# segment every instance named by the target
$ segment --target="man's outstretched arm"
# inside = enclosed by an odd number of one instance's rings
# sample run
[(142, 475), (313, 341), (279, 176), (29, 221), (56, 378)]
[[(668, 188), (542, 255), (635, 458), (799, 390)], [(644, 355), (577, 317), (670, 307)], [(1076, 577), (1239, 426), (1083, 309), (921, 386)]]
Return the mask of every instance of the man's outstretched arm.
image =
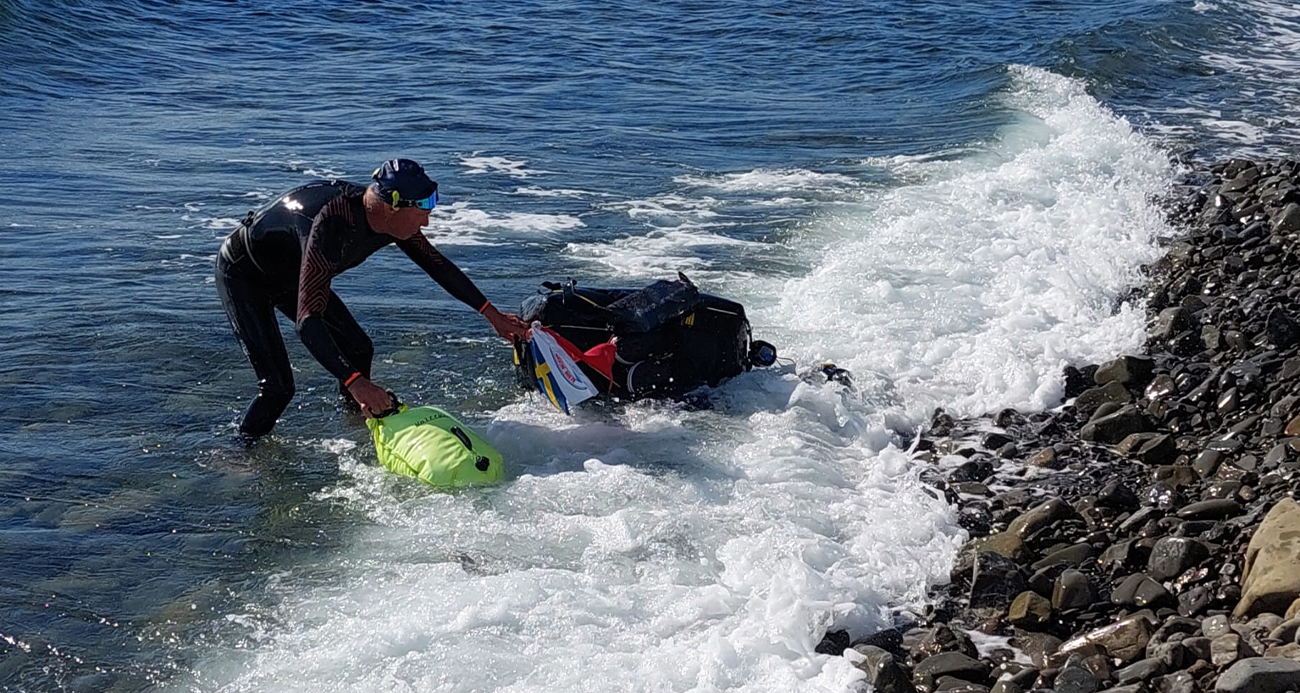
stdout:
[(498, 334), (504, 338), (522, 337), (527, 328), (517, 316), (500, 312), (459, 268), (436, 249), (423, 234), (418, 233), (411, 238), (397, 243), (399, 247), (449, 294), (485, 316)]

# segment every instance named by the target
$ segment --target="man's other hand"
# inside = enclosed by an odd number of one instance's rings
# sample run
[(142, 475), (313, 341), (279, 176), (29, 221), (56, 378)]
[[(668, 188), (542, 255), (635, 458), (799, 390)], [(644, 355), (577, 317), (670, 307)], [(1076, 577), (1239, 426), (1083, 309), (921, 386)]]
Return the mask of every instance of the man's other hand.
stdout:
[(483, 313), (496, 332), (502, 338), (513, 342), (515, 338), (524, 339), (528, 327), (517, 315), (499, 312), (494, 306), (489, 306)]

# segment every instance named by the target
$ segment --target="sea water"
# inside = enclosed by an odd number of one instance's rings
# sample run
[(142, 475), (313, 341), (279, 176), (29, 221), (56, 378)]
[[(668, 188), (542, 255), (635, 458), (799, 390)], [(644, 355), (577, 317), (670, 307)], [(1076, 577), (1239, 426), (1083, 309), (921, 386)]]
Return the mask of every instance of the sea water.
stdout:
[[(229, 691), (851, 691), (862, 679), (850, 660), (813, 651), (829, 629), (865, 635), (925, 608), (927, 588), (944, 580), (965, 534), (906, 449), (937, 407), (961, 415), (1058, 406), (1064, 367), (1142, 348), (1145, 308), (1129, 294), (1172, 233), (1157, 203), (1188, 163), (1229, 155), (1281, 153), (1296, 142), (1295, 11), (1280, 2), (1171, 1), (933, 3), (579, 2), (288, 4), (0, 3), (0, 174), (8, 193), (0, 203), (0, 327), (3, 331), (0, 491), (0, 690)], [(245, 211), (312, 177), (364, 180), (378, 162), (397, 155), (422, 160), (446, 192), (425, 233), (501, 307), (513, 307), (543, 279), (631, 287), (684, 272), (705, 290), (744, 302), (757, 337), (776, 344), (784, 361), (698, 394), (705, 407), (658, 401), (586, 407), (569, 418), (515, 388), (508, 346), (396, 252), (382, 252), (333, 284), (377, 343), (375, 380), (410, 399), (443, 405), (483, 432), (509, 460), (509, 480), (490, 489), (437, 493), (377, 468), (360, 420), (339, 410), (334, 385), (285, 328), (299, 393), (273, 435), (248, 451), (236, 444), (230, 427), (256, 386), (217, 302), (211, 276), (216, 247)], [(814, 373), (827, 360), (853, 371), (852, 389)]]

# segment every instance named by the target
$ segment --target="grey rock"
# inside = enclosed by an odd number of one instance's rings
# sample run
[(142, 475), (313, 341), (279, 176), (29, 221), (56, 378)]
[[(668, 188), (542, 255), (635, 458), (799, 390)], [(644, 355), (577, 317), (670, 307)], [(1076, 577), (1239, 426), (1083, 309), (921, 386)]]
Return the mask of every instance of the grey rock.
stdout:
[(1262, 635), (1271, 631), (1281, 625), (1286, 620), (1277, 614), (1269, 613), (1263, 613), (1247, 622), (1245, 626), (1248, 630)]
[(1136, 511), (1126, 520), (1120, 524), (1120, 532), (1126, 535), (1137, 531), (1148, 523), (1157, 520), (1165, 515), (1156, 508), (1149, 507), (1145, 507)]
[(1223, 333), (1223, 337), (1227, 346), (1231, 349), (1242, 352), (1248, 351), (1252, 345), (1239, 330), (1230, 330)]
[(1215, 693), (1286, 693), (1300, 689), (1300, 662), (1281, 658), (1260, 657), (1241, 660), (1234, 664), (1220, 676), (1215, 686)]
[(866, 646), (871, 646), (891, 652), (902, 652), (903, 642), (903, 633), (897, 628), (888, 628), (871, 634), (861, 639), (854, 643), (855, 647), (859, 645)]
[(1258, 655), (1237, 633), (1228, 633), (1217, 637), (1211, 641), (1211, 662), (1218, 667), (1225, 667), (1241, 659), (1252, 657)]
[(1112, 508), (1127, 511), (1136, 509), (1140, 504), (1140, 499), (1129, 487), (1119, 480), (1113, 480), (1101, 488), (1097, 493), (1097, 507)]
[(963, 548), (963, 552), (991, 551), (1008, 558), (1019, 559), (1025, 552), (1024, 539), (1043, 527), (1048, 526), (1064, 518), (1075, 515), (1073, 509), (1064, 501), (1059, 498), (1054, 498), (1029, 510), (1012, 521), (1006, 531), (972, 541)]
[(1111, 598), (1113, 603), (1126, 606), (1158, 608), (1169, 604), (1173, 599), (1169, 592), (1161, 585), (1145, 574), (1139, 573), (1127, 577), (1112, 593)]
[(936, 682), (934, 693), (988, 693), (989, 689), (987, 686), (977, 684), (950, 676), (941, 676)]
[(1060, 469), (1064, 466), (1059, 460), (1055, 449), (1050, 446), (1039, 451), (1030, 457), (1026, 462), (1029, 466), (1050, 469)]
[(1147, 646), (1147, 659), (1154, 659), (1163, 663), (1167, 671), (1173, 671), (1183, 668), (1188, 663), (1188, 655), (1180, 641), (1173, 641)]
[(1265, 324), (1265, 332), (1270, 343), (1280, 349), (1286, 349), (1300, 342), (1300, 326), (1282, 307), (1275, 307), (1267, 316)]
[(1288, 659), (1294, 661), (1300, 662), (1300, 644), (1293, 643), (1283, 645), (1270, 647), (1266, 649), (1263, 655), (1265, 657), (1272, 657)]
[(914, 662), (942, 652), (959, 652), (969, 657), (978, 657), (978, 651), (970, 637), (964, 633), (953, 629), (948, 624), (941, 624), (929, 629), (916, 629), (906, 632), (903, 637), (905, 649), (911, 653)]
[(1016, 561), (993, 552), (980, 552), (975, 559), (969, 595), (970, 605), (977, 608), (1004, 608), (1010, 605), (1015, 596), (1026, 589), (1028, 584)]
[(1124, 438), (1116, 448), (1117, 452), (1123, 456), (1138, 460), (1148, 465), (1155, 466), (1168, 464), (1174, 461), (1178, 454), (1175, 442), (1170, 435), (1158, 433), (1134, 433)]
[(1014, 599), (1008, 611), (1008, 621), (1018, 627), (1032, 630), (1049, 622), (1052, 614), (1052, 606), (1050, 601), (1035, 592), (1026, 590)]
[(1238, 469), (1246, 471), (1253, 471), (1258, 467), (1259, 461), (1257, 455), (1247, 454), (1232, 460), (1231, 464)]
[(1051, 565), (1068, 565), (1072, 567), (1079, 567), (1094, 554), (1095, 550), (1091, 544), (1080, 543), (1051, 552), (1031, 565), (1032, 570), (1040, 570)]
[(1112, 545), (1106, 549), (1098, 560), (1099, 565), (1112, 573), (1118, 572), (1123, 569), (1144, 566), (1148, 556), (1140, 551), (1135, 540), (1128, 540)]
[(1233, 614), (1241, 617), (1264, 612), (1281, 613), (1300, 597), (1300, 570), (1295, 569), (1300, 563), (1300, 503), (1285, 497), (1275, 503), (1253, 534), (1246, 551), (1246, 560), (1242, 577), (1242, 596)]
[(1206, 445), (1206, 449), (1218, 451), (1231, 455), (1239, 452), (1245, 447), (1243, 442), (1234, 438), (1228, 438), (1211, 441)]
[(1289, 443), (1279, 443), (1270, 450), (1263, 463), (1265, 469), (1275, 469), (1281, 466), (1289, 464), (1295, 458), (1294, 451)]
[(1121, 356), (1100, 366), (1094, 375), (1094, 380), (1099, 386), (1114, 382), (1133, 388), (1143, 388), (1151, 381), (1155, 365), (1154, 360), (1148, 357), (1134, 356)]
[(1224, 182), (1220, 188), (1220, 193), (1229, 193), (1242, 192), (1247, 190), (1260, 178), (1260, 171), (1256, 168), (1252, 167), (1246, 169), (1233, 178)]
[(1154, 475), (1157, 481), (1147, 488), (1144, 497), (1146, 503), (1166, 512), (1181, 504), (1183, 500), (1178, 489), (1190, 485), (1195, 479), (1194, 473), (1187, 467), (1167, 465), (1157, 469)]
[(1177, 517), (1187, 520), (1220, 520), (1239, 515), (1244, 511), (1241, 505), (1232, 499), (1213, 499), (1190, 504), (1178, 511)]
[(1148, 681), (1167, 672), (1164, 662), (1156, 659), (1145, 659), (1116, 671), (1115, 678), (1120, 684), (1126, 684), (1143, 681)]
[(1113, 624), (1095, 629), (1061, 644), (1061, 652), (1076, 651), (1088, 645), (1093, 645), (1103, 648), (1108, 654), (1124, 663), (1131, 663), (1143, 656), (1153, 630), (1152, 621), (1142, 615), (1134, 615)]
[(1134, 401), (1132, 395), (1121, 383), (1112, 382), (1084, 391), (1075, 399), (1074, 406), (1080, 417), (1091, 418), (1098, 409), (1105, 404), (1115, 403), (1122, 404)]
[(1115, 444), (1132, 434), (1150, 431), (1150, 425), (1143, 414), (1134, 406), (1125, 406), (1118, 411), (1105, 417), (1088, 423), (1080, 430), (1080, 437), (1086, 441), (1104, 444)]
[(1223, 451), (1208, 449), (1201, 452), (1193, 462), (1192, 467), (1195, 472), (1202, 478), (1207, 478), (1211, 476), (1216, 472), (1220, 465), (1223, 457)]
[(1215, 406), (1217, 412), (1221, 415), (1226, 415), (1236, 410), (1240, 404), (1240, 393), (1236, 387), (1232, 387), (1223, 392), (1216, 401)]
[(1272, 218), (1273, 226), (1274, 233), (1288, 233), (1300, 231), (1300, 204), (1292, 203), (1287, 205)]
[(1181, 641), (1184, 647), (1191, 656), (1198, 660), (1209, 661), (1212, 654), (1211, 649), (1212, 639), (1202, 636), (1190, 636)]
[(1269, 631), (1269, 639), (1280, 641), (1284, 643), (1300, 642), (1297, 637), (1300, 632), (1300, 617), (1296, 617), (1285, 621)]
[(1216, 615), (1205, 618), (1202, 622), (1201, 627), (1201, 631), (1203, 635), (1211, 639), (1216, 638), (1231, 631), (1231, 623), (1227, 615)]
[(1151, 334), (1156, 338), (1162, 340), (1168, 340), (1179, 333), (1190, 329), (1192, 322), (1189, 312), (1181, 307), (1171, 307), (1163, 310), (1159, 313), (1151, 330)]
[(1099, 683), (1096, 677), (1088, 670), (1080, 666), (1068, 666), (1061, 670), (1054, 681), (1053, 688), (1057, 693), (1094, 693), (1099, 687)]
[(1197, 693), (1198, 689), (1196, 685), (1196, 680), (1190, 673), (1183, 671), (1178, 671), (1158, 678), (1154, 681), (1156, 690), (1160, 693)]
[(914, 670), (914, 679), (923, 686), (933, 688), (940, 677), (949, 676), (973, 683), (980, 683), (986, 680), (990, 671), (989, 664), (957, 652), (944, 652), (929, 657), (917, 664)]
[(987, 461), (977, 460), (968, 460), (960, 465), (949, 474), (949, 480), (953, 482), (981, 482), (992, 476), (995, 470), (993, 464)]
[(1178, 390), (1175, 380), (1167, 374), (1161, 374), (1156, 376), (1146, 388), (1143, 395), (1150, 400), (1159, 400), (1174, 394), (1177, 394)]
[(1080, 571), (1072, 569), (1066, 569), (1056, 580), (1053, 592), (1052, 604), (1054, 608), (1062, 610), (1087, 607), (1093, 600), (1093, 592), (1086, 576)]
[(866, 673), (868, 682), (880, 693), (915, 693), (916, 689), (905, 669), (895, 661), (894, 657), (886, 650), (869, 645), (858, 645), (853, 648), (866, 658), (855, 666)]
[(1011, 680), (1000, 680), (993, 685), (989, 690), (989, 693), (1023, 693), (1024, 689)]
[(1197, 585), (1177, 595), (1178, 603), (1177, 612), (1183, 616), (1197, 616), (1203, 613), (1210, 605), (1214, 592), (1209, 585)]
[(1148, 560), (1147, 573), (1155, 580), (1165, 580), (1174, 578), (1209, 557), (1209, 552), (1205, 545), (1196, 540), (1176, 537), (1166, 537), (1157, 541)]
[(1201, 332), (1201, 339), (1206, 349), (1213, 350), (1218, 350), (1223, 344), (1222, 329), (1216, 325), (1203, 325)]
[[(1285, 419), (1291, 416), (1300, 402), (1300, 396), (1292, 395), (1287, 395), (1278, 400), (1270, 409), (1270, 413), (1273, 417)], [(1300, 373), (1300, 356), (1287, 361), (1283, 368), (1283, 373), (1287, 373), (1287, 367), (1294, 363), (1298, 373)]]
[[(1199, 632), (1201, 624), (1194, 619), (1181, 617), (1171, 617), (1164, 621), (1152, 635), (1151, 642), (1156, 644), (1176, 641), (1182, 638)], [(1149, 649), (1147, 656), (1151, 656), (1153, 651)]]
[(1123, 407), (1125, 403), (1115, 402), (1107, 402), (1100, 405), (1088, 418), (1089, 422), (1105, 417), (1117, 411)]
[(1014, 644), (1020, 648), (1031, 660), (1036, 667), (1041, 669), (1046, 666), (1046, 662), (1048, 657), (1058, 652), (1063, 643), (1061, 639), (1046, 633), (1035, 633), (1031, 632), (1018, 635)]

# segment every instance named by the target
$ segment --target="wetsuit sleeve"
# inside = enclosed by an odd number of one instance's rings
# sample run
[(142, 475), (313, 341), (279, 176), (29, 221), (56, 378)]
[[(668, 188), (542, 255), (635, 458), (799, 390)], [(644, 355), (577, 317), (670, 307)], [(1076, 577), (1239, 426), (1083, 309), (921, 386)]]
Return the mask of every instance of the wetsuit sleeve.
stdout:
[(347, 221), (337, 217), (327, 217), (314, 226), (304, 249), (300, 271), (296, 321), (296, 330), (301, 340), (318, 362), (340, 381), (348, 380), (357, 370), (346, 358), (334, 340), (323, 317), (331, 294), (330, 284), (339, 267), (338, 243), (330, 243), (346, 231)]
[(481, 312), (488, 302), (484, 295), (460, 269), (436, 249), (423, 234), (418, 233), (412, 238), (396, 243), (406, 254), (453, 297), (474, 309)]

